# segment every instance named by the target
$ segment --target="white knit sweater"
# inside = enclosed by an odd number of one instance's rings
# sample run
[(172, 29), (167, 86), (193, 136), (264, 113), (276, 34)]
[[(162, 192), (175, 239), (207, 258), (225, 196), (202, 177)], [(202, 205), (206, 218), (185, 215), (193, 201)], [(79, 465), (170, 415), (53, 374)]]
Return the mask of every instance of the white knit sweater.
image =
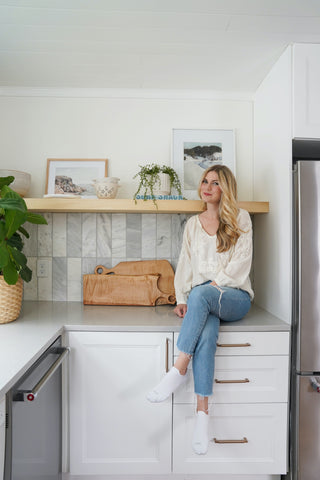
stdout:
[(186, 304), (188, 295), (192, 288), (209, 280), (216, 282), (219, 287), (227, 286), (242, 289), (248, 292), (252, 301), (254, 295), (252, 290), (249, 276), (251, 268), (252, 258), (252, 225), (249, 213), (245, 210), (239, 208), (238, 221), (239, 228), (243, 230), (235, 246), (227, 252), (218, 253), (216, 250), (216, 235), (212, 236), (207, 233), (202, 226), (198, 215), (193, 216), (187, 221), (184, 232), (183, 237), (182, 247), (175, 275), (175, 288), (177, 304)]

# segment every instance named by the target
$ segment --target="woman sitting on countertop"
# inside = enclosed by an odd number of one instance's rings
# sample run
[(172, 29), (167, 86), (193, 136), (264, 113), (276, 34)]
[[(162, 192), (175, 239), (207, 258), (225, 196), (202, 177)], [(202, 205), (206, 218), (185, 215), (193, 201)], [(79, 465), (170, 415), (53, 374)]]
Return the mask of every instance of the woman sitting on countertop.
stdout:
[(237, 186), (235, 178), (230, 169), (223, 165), (216, 165), (207, 169), (202, 176), (198, 190), (200, 198), (204, 201), (206, 209), (199, 215), (193, 216), (188, 220), (184, 231), (182, 247), (175, 275), (175, 287), (177, 302), (174, 312), (183, 320), (177, 344), (180, 353), (174, 365), (155, 388), (146, 396), (150, 402), (163, 402), (186, 380), (187, 367), (191, 359), (193, 364), (194, 390), (197, 397), (196, 419), (192, 443), (195, 454), (206, 454), (208, 447), (208, 397), (212, 395), (216, 345), (219, 329), (220, 319), (224, 321), (236, 321), (244, 317), (250, 309), (253, 293), (249, 276), (252, 260), (252, 227), (249, 213), (237, 207)]

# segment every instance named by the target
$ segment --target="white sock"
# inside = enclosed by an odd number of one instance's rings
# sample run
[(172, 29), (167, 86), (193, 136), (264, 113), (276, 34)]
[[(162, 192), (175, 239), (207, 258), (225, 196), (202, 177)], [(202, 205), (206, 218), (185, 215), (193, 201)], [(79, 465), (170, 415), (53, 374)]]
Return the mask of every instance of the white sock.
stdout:
[(176, 367), (172, 367), (166, 374), (157, 386), (151, 391), (147, 395), (147, 399), (151, 402), (161, 402), (165, 400), (181, 385), (186, 381), (186, 375), (182, 375)]
[(203, 411), (198, 411), (196, 415), (196, 422), (193, 435), (192, 446), (195, 453), (199, 455), (203, 455), (207, 453), (209, 440), (208, 437), (208, 426), (209, 416)]

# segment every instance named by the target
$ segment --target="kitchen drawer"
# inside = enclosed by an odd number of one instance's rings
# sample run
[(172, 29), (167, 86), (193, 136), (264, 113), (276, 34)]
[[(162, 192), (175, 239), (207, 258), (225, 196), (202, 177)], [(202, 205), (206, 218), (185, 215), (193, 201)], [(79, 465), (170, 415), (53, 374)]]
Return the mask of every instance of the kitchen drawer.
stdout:
[[(289, 332), (255, 332), (245, 331), (243, 332), (220, 332), (218, 337), (216, 355), (233, 355), (237, 356), (242, 355), (289, 355)], [(179, 351), (176, 345), (179, 333), (175, 333), (174, 344), (174, 355), (178, 355)]]
[[(216, 356), (213, 391), (213, 395), (209, 399), (209, 403), (253, 403), (257, 402), (261, 403), (272, 402), (287, 402), (288, 392), (288, 370), (289, 356), (245, 356), (241, 357), (231, 356)], [(190, 362), (187, 374), (188, 378), (186, 383), (179, 388), (174, 395), (174, 403), (192, 403), (196, 401), (194, 390), (191, 362)]]
[[(287, 404), (266, 404), (226, 405), (215, 405), (210, 415), (209, 426), (209, 433), (210, 439), (208, 453), (204, 456), (197, 455), (193, 452), (191, 444), (195, 418), (195, 411), (194, 406), (186, 405), (174, 405), (173, 454), (173, 473), (194, 474), (218, 473), (223, 474), (284, 474), (287, 470), (286, 460), (287, 440)], [(224, 441), (232, 443), (215, 443)]]

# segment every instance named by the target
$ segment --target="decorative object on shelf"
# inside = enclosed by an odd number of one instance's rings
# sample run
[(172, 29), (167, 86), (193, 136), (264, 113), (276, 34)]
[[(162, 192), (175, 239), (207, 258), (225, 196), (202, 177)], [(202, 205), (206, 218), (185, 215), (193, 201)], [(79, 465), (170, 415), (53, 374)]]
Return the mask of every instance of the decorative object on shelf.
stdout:
[(47, 159), (47, 173), (45, 194), (53, 194), (68, 195), (73, 194), (83, 198), (92, 197), (96, 197), (92, 181), (95, 178), (107, 177), (107, 171), (108, 159)]
[(175, 304), (176, 300), (174, 286), (174, 272), (170, 263), (166, 260), (144, 260), (142, 261), (134, 261), (120, 262), (114, 267), (109, 269), (101, 265), (96, 266), (94, 274), (87, 274), (83, 275), (83, 303), (91, 305), (141, 305), (150, 306), (168, 304)]
[(216, 164), (223, 164), (229, 167), (235, 175), (235, 149), (234, 130), (195, 129), (173, 129), (173, 159), (172, 164), (181, 179), (183, 194), (187, 199), (198, 199), (198, 184), (205, 169)]
[(0, 280), (0, 323), (7, 323), (13, 321), (19, 316), (21, 307), (23, 287), (23, 280), (29, 282), (32, 277), (32, 272), (27, 265), (27, 258), (22, 252), (24, 246), (20, 233), (29, 239), (29, 235), (25, 228), (24, 224), (28, 222), (36, 224), (48, 224), (43, 216), (39, 214), (29, 212), (25, 202), (21, 196), (8, 186), (15, 180), (13, 176), (7, 177), (0, 177)]
[(6, 169), (0, 169), (0, 177), (4, 177), (13, 176), (14, 180), (11, 185), (11, 189), (20, 195), (20, 196), (25, 197), (27, 194), (29, 190), (31, 182), (31, 176), (29, 173), (21, 171)]
[(135, 196), (136, 200), (154, 200), (152, 199), (159, 200), (182, 200), (185, 198), (181, 195), (152, 195), (154, 196), (148, 195), (139, 195), (139, 194)]
[(93, 184), (97, 197), (103, 199), (112, 199), (116, 197), (118, 190), (119, 186), (120, 187), (119, 183), (118, 183), (120, 179), (116, 177), (105, 177), (103, 178), (95, 179), (93, 180)]
[(177, 173), (173, 168), (165, 165), (161, 166), (157, 164), (152, 163), (143, 166), (139, 165), (140, 169), (138, 173), (132, 178), (140, 177), (138, 188), (133, 197), (135, 200), (138, 198), (146, 200), (150, 198), (150, 197), (156, 205), (156, 197), (159, 195), (170, 195), (172, 187), (176, 189), (179, 195), (183, 198), (181, 184)]

